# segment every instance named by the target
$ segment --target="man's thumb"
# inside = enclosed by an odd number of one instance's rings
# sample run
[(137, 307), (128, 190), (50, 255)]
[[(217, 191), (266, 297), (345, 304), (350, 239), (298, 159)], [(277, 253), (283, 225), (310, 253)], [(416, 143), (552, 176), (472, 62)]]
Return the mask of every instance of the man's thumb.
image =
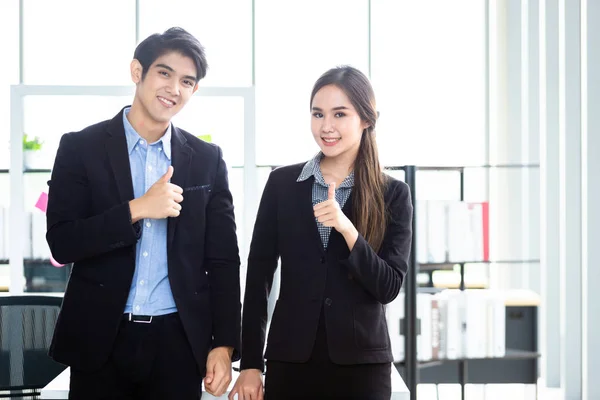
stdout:
[(170, 179), (171, 179), (173, 175), (174, 169), (172, 166), (169, 166), (167, 171), (161, 178), (162, 181), (166, 183), (168, 183)]
[(208, 371), (205, 377), (205, 381), (208, 385), (209, 384), (213, 381), (213, 371)]
[(335, 199), (335, 188), (336, 186), (335, 182), (333, 182), (329, 184), (328, 193), (328, 199), (330, 200)]

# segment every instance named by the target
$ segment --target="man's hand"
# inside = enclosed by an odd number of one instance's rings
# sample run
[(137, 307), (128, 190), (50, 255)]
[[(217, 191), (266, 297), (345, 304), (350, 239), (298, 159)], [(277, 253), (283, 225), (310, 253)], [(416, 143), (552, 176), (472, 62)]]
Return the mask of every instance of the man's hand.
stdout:
[(228, 398), (230, 400), (234, 400), (234, 397), (237, 393), (238, 397), (237, 400), (263, 400), (264, 396), (263, 389), (262, 372), (258, 369), (247, 369), (240, 372), (240, 374)]
[(234, 349), (230, 347), (217, 347), (210, 351), (208, 355), (206, 367), (207, 371), (204, 381), (204, 386), (206, 391), (215, 397), (219, 397), (223, 395), (227, 389), (232, 379), (232, 374), (231, 357)]
[(159, 219), (179, 216), (181, 208), (180, 202), (183, 201), (182, 188), (169, 182), (173, 174), (174, 170), (172, 166), (169, 166), (168, 171), (155, 183), (151, 187), (142, 197), (129, 201), (132, 220), (132, 224), (144, 218)]

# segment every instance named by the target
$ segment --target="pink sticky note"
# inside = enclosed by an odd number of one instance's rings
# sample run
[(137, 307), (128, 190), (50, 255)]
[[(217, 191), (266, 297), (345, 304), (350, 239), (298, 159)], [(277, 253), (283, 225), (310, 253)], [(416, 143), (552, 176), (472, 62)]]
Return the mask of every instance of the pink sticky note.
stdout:
[[(35, 205), (35, 207), (39, 209), (43, 212), (45, 213), (47, 211), (48, 195), (46, 192), (42, 192)], [(51, 256), (50, 257), (50, 261), (53, 266), (58, 267), (62, 267), (65, 265), (58, 262)]]
[(58, 267), (62, 267), (66, 264), (61, 264), (56, 261), (51, 255), (50, 257), (50, 261), (53, 266)]
[(45, 213), (47, 209), (48, 198), (48, 194), (46, 192), (42, 192), (40, 195), (40, 196), (35, 205), (35, 207), (39, 209), (43, 212)]

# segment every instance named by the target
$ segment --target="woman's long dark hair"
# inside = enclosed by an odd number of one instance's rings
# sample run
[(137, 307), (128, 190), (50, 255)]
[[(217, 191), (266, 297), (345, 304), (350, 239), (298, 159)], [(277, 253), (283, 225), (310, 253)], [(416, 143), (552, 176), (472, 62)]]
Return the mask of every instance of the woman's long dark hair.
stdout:
[(349, 66), (343, 66), (329, 69), (316, 81), (311, 94), (311, 107), (315, 95), (323, 86), (334, 85), (344, 92), (358, 113), (362, 121), (367, 123), (368, 127), (363, 131), (360, 145), (357, 157), (354, 163), (354, 171), (355, 185), (353, 191), (353, 202), (352, 217), (358, 231), (368, 242), (375, 251), (379, 250), (384, 238), (386, 222), (386, 214), (384, 198), (385, 186), (385, 181), (379, 158), (375, 135), (375, 128), (377, 117), (376, 103), (373, 89), (367, 77), (361, 71)]

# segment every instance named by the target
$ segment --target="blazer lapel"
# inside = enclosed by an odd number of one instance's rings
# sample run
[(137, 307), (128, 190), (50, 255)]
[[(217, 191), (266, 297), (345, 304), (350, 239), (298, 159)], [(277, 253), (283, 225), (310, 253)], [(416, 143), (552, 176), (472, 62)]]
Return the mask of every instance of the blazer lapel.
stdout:
[(118, 190), (120, 199), (123, 202), (134, 199), (133, 185), (126, 139), (123, 123), (123, 110), (109, 122), (108, 129), (108, 138), (106, 142), (106, 149)]
[[(172, 130), (171, 147), (172, 165), (174, 169), (173, 176), (170, 182), (182, 188), (184, 188), (190, 169), (192, 157), (192, 150), (188, 144), (186, 139), (182, 133), (177, 128), (172, 125)], [(169, 218), (168, 221), (167, 244), (167, 252), (170, 249), (179, 217), (177, 218)]]
[(311, 177), (303, 181), (295, 183), (298, 185), (298, 195), (294, 197), (298, 203), (295, 209), (300, 210), (299, 217), (303, 224), (305, 224), (305, 229), (311, 236), (310, 240), (319, 248), (322, 253), (325, 251), (321, 237), (318, 228), (317, 222), (314, 215), (312, 200), (312, 190), (314, 182), (314, 177)]

